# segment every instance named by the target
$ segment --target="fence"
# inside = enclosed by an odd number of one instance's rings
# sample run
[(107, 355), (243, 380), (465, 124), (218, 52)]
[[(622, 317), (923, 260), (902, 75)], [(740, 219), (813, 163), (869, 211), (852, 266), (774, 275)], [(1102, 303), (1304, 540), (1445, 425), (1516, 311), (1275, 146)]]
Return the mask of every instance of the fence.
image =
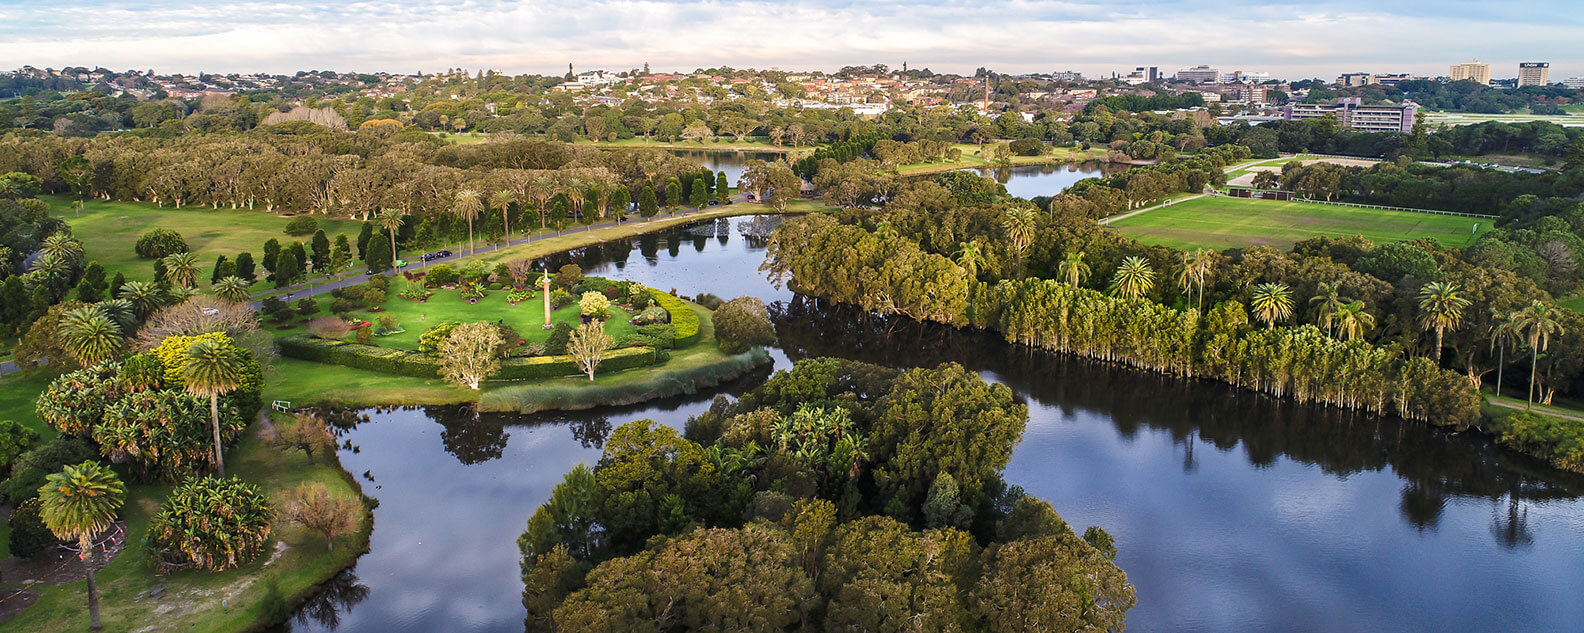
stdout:
[(1293, 201), (1312, 203), (1387, 210), (1406, 212), (1445, 215), (1489, 219), (1494, 220), (1501, 216), (1458, 212), (1378, 205), (1343, 202), (1331, 202), (1302, 198), (1293, 198)]

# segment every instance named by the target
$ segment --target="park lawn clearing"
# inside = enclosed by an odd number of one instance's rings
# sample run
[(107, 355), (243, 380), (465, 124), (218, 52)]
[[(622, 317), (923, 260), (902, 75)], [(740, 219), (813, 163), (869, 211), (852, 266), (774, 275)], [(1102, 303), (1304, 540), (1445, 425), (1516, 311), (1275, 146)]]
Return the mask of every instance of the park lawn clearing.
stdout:
[[(120, 271), (130, 281), (152, 281), (154, 260), (139, 258), (134, 250), (137, 239), (153, 228), (168, 228), (178, 232), (198, 257), (201, 269), (200, 286), (207, 286), (217, 256), (224, 255), (233, 260), (241, 252), (252, 252), (259, 280), (254, 287), (255, 292), (270, 287), (262, 278), (269, 273), (263, 267), (263, 245), (268, 239), (277, 238), (285, 249), (294, 241), (302, 241), (307, 249), (313, 235), (295, 237), (285, 234), (284, 229), (291, 218), (263, 211), (195, 206), (178, 209), (141, 203), (86, 200), (80, 214), (72, 208), (72, 199), (62, 196), (49, 196), (50, 214), (67, 222), (76, 238), (83, 243), (87, 260), (100, 262), (109, 277)], [(361, 222), (315, 215), (319, 225), (333, 244), (337, 234), (345, 234), (354, 244), (361, 228)]]
[(1491, 226), (1491, 219), (1311, 203), (1232, 198), (1215, 196), (1189, 200), (1112, 222), (1111, 226), (1140, 241), (1180, 249), (1208, 248), (1221, 249), (1265, 245), (1286, 249), (1298, 241), (1315, 237), (1360, 235), (1379, 244), (1421, 238), (1431, 238), (1446, 246), (1465, 247)]
[[(354, 316), (377, 324), (381, 316), (392, 315), (404, 331), (386, 336), (375, 336), (374, 343), (382, 347), (411, 350), (417, 350), (419, 338), (425, 329), (446, 321), (464, 322), (502, 322), (516, 329), (528, 344), (545, 341), (552, 331), (543, 329), (543, 292), (535, 292), (535, 297), (514, 306), (507, 301), (510, 290), (494, 290), (473, 305), (462, 299), (456, 290), (432, 289), (436, 293), (423, 302), (412, 301), (396, 296), (409, 283), (399, 278), (391, 283), (391, 292), (379, 312), (364, 310), (353, 312)], [(636, 332), (636, 327), (627, 322), (633, 315), (613, 303), (607, 310), (606, 333), (616, 340)], [(565, 323), (575, 328), (581, 324), (579, 304), (575, 302), (552, 312), (552, 324)], [(293, 331), (278, 332), (278, 336), (298, 333)]]

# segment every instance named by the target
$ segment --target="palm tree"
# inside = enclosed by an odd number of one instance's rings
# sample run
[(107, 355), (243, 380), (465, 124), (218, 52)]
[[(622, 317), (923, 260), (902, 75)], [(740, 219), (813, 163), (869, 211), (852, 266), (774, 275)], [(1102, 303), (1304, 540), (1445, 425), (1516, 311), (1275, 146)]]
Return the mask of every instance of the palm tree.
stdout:
[(1463, 308), (1472, 303), (1458, 294), (1459, 290), (1455, 284), (1448, 282), (1430, 282), (1423, 287), (1419, 296), (1420, 324), (1427, 329), (1433, 329), (1437, 336), (1434, 358), (1438, 363), (1443, 343), (1444, 330), (1456, 329), (1461, 321)]
[(167, 280), (185, 288), (194, 288), (199, 272), (199, 263), (196, 255), (190, 252), (174, 253), (164, 258), (166, 268)]
[(56, 233), (47, 237), (42, 243), (39, 249), (41, 256), (53, 257), (65, 262), (75, 261), (83, 255), (82, 244), (65, 233)]
[(138, 281), (129, 281), (122, 285), (118, 297), (129, 301), (140, 319), (145, 318), (162, 303), (161, 291), (151, 283)]
[(464, 189), (456, 193), (453, 211), (468, 222), (470, 255), (474, 253), (473, 236), (473, 220), (483, 211), (483, 205), (479, 193), (472, 189)]
[(1332, 334), (1332, 328), (1338, 313), (1346, 303), (1339, 295), (1339, 283), (1323, 283), (1318, 284), (1317, 295), (1308, 300), (1310, 304), (1319, 304), (1320, 319), (1325, 326), (1328, 335)]
[(970, 240), (969, 242), (960, 244), (957, 263), (966, 270), (971, 281), (976, 279), (980, 268), (984, 262), (984, 256), (978, 240)]
[(235, 346), (226, 341), (211, 339), (198, 339), (187, 349), (182, 367), (183, 377), (186, 383), (186, 390), (192, 394), (209, 397), (214, 441), (215, 462), (219, 477), (225, 476), (217, 402), (218, 396), (234, 389), (238, 386), (244, 366)]
[(125, 342), (121, 328), (102, 311), (92, 305), (65, 312), (60, 318), (58, 330), (64, 349), (83, 366), (88, 367), (119, 357), (123, 350)]
[(1143, 257), (1134, 256), (1125, 258), (1114, 274), (1111, 284), (1111, 290), (1112, 294), (1134, 299), (1141, 297), (1151, 291), (1153, 287), (1154, 272), (1147, 261)]
[(1190, 284), (1196, 285), (1198, 289), (1197, 308), (1202, 311), (1203, 290), (1213, 264), (1209, 250), (1204, 249), (1196, 249), (1191, 252), (1184, 251), (1180, 253), (1181, 262), (1177, 275), (1177, 284), (1186, 291)]
[(502, 214), (503, 224), (508, 242), (510, 241), (509, 208), (516, 200), (514, 195), (511, 191), (502, 189), (492, 194), (490, 201), (493, 206), (498, 208)]
[(77, 466), (65, 465), (61, 472), (48, 475), (44, 486), (39, 489), (40, 517), (45, 525), (54, 535), (63, 540), (74, 541), (78, 544), (87, 582), (91, 630), (102, 629), (98, 606), (98, 592), (94, 575), (94, 538), (114, 525), (116, 513), (124, 502), (125, 487), (113, 471), (93, 461), (85, 461)]
[(1287, 285), (1279, 283), (1262, 283), (1257, 286), (1251, 298), (1251, 305), (1259, 318), (1266, 321), (1268, 328), (1273, 328), (1276, 321), (1285, 319), (1291, 315), (1292, 311), (1291, 291)]
[(393, 265), (397, 259), (396, 232), (404, 223), (404, 219), (403, 215), (399, 210), (391, 208), (387, 208), (382, 210), (376, 215), (375, 220), (380, 226), (388, 231), (390, 237), (392, 260)]
[(1554, 334), (1564, 334), (1565, 330), (1559, 321), (1557, 309), (1536, 300), (1514, 315), (1514, 327), (1525, 335), (1532, 352), (1532, 358), (1528, 402), (1533, 403), (1538, 352), (1548, 348), (1550, 337)]
[(71, 271), (70, 261), (61, 257), (45, 253), (36, 258), (29, 267), (31, 271), (40, 273), (53, 278), (65, 278)]
[(1003, 222), (1003, 227), (1015, 251), (1021, 254), (1033, 241), (1036, 226), (1037, 216), (1033, 209), (1027, 208), (1015, 208), (1008, 211)]
[(1492, 316), (1493, 323), (1491, 327), (1492, 343), (1493, 348), (1499, 347), (1498, 374), (1498, 382), (1495, 393), (1499, 396), (1502, 390), (1502, 385), (1505, 362), (1505, 349), (1509, 343), (1515, 343), (1522, 339), (1517, 317), (1519, 312), (1494, 312)]
[(219, 299), (232, 303), (245, 303), (250, 297), (250, 283), (234, 275), (223, 277), (212, 285), (212, 289)]
[(1333, 317), (1336, 324), (1337, 336), (1345, 340), (1350, 341), (1360, 338), (1374, 326), (1374, 316), (1365, 310), (1363, 302), (1355, 300), (1339, 307)]
[(1090, 267), (1084, 262), (1085, 252), (1068, 252), (1059, 266), (1058, 273), (1067, 284), (1075, 288), (1086, 280), (1090, 274)]

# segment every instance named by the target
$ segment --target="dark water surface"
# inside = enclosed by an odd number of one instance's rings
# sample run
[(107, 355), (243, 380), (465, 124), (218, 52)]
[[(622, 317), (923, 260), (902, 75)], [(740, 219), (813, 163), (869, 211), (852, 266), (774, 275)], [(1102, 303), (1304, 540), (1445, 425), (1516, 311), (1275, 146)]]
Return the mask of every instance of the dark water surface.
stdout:
[(1010, 195), (1027, 199), (1039, 196), (1055, 196), (1079, 180), (1086, 178), (1103, 176), (1115, 172), (1119, 167), (1109, 163), (1090, 161), (1091, 162), (1045, 165), (1029, 165), (995, 168), (982, 168), (970, 170), (982, 176), (992, 178), (1004, 185)]
[[(1006, 472), (1006, 479), (1049, 501), (1076, 529), (1099, 524), (1116, 538), (1121, 566), (1138, 589), (1138, 605), (1128, 616), (1128, 631), (1584, 631), (1584, 506), (1582, 481), (1480, 440), (1409, 424), (1284, 403), (1210, 383), (1175, 380), (1011, 347), (988, 335), (876, 318), (773, 288), (758, 271), (763, 245), (718, 222), (702, 231), (673, 231), (551, 258), (554, 265), (577, 260), (588, 273), (635, 280), (684, 294), (755, 295), (773, 303), (782, 348), (773, 353), (779, 369), (804, 356), (835, 355), (904, 367), (956, 361), (1012, 388), (1029, 404), (1030, 425)], [(367, 632), (522, 631), (516, 538), (565, 472), (580, 461), (593, 464), (611, 427), (646, 417), (680, 427), (717, 393), (737, 394), (764, 379), (763, 372), (711, 393), (623, 408), (567, 414), (482, 415), (451, 408), (342, 412), (343, 465), (352, 473), (367, 473), (364, 490), (380, 500), (370, 552), (304, 610), (294, 629)]]

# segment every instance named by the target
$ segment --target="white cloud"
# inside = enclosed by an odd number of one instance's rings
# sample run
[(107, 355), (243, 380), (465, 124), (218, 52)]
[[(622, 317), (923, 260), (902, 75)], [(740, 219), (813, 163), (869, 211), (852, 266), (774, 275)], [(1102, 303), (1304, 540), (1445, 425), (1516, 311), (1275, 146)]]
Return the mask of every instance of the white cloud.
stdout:
[[(632, 68), (648, 62), (655, 68), (685, 70), (710, 66), (805, 68), (879, 62), (963, 73), (982, 65), (1009, 72), (1077, 69), (1096, 75), (1147, 63), (1169, 70), (1198, 63), (1269, 71), (1281, 77), (1328, 76), (1353, 69), (1444, 74), (1447, 64), (1477, 57), (1495, 63), (1497, 77), (1522, 58), (1552, 61), (1554, 76), (1584, 73), (1584, 53), (1571, 43), (1580, 15), (1538, 0), (1506, 3), (1500, 16), (1484, 14), (1485, 8), (1422, 3), (1262, 4), (1171, 2), (1098, 3), (1019, 0), (1008, 3), (778, 3), (744, 0), (665, 2), (659, 0), (363, 2), (332, 5), (285, 1), (237, 1), (205, 6), (156, 2), (114, 6), (87, 0), (0, 6), (0, 67), (86, 65), (171, 71), (430, 70), (458, 67), (558, 74), (569, 61), (581, 68)], [(1551, 16), (1528, 5), (1563, 11)]]

